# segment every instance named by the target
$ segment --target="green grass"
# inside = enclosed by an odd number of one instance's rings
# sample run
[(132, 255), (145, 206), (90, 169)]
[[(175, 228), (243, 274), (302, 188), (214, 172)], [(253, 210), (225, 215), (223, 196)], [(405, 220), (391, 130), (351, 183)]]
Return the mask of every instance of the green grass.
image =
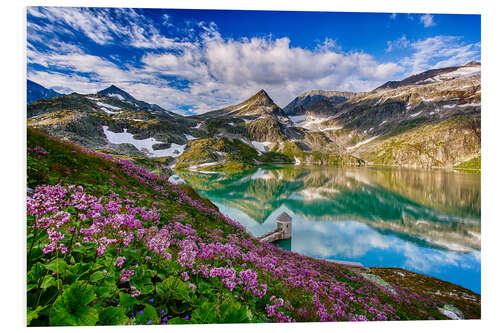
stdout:
[(481, 157), (479, 156), (480, 157), (473, 158), (467, 161), (463, 162), (459, 164), (454, 167), (456, 169), (464, 169), (481, 170)]

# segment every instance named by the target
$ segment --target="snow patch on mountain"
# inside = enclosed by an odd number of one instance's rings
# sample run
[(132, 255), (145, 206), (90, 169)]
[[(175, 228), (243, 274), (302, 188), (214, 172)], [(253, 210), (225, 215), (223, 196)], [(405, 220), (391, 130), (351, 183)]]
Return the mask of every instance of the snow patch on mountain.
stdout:
[(339, 130), (343, 128), (343, 126), (338, 126), (334, 127), (329, 127), (320, 129), (320, 131), (334, 131)]
[(100, 102), (97, 102), (96, 104), (101, 107), (103, 107), (114, 110), (119, 110), (123, 109), (121, 107), (117, 107), (112, 105)]
[(352, 150), (360, 146), (370, 142), (376, 139), (377, 138), (379, 137), (377, 136), (375, 136), (373, 137), (358, 143), (356, 145), (345, 148), (348, 150)]
[(468, 107), (481, 106), (481, 103), (469, 103), (467, 104), (463, 104), (457, 106), (461, 108)]
[(122, 101), (126, 100), (125, 99), (122, 95), (113, 93), (107, 95), (110, 97), (116, 98)]
[(295, 124), (299, 124), (307, 119), (307, 117), (306, 115), (303, 115), (299, 116), (289, 116), (289, 119)]
[(190, 166), (189, 168), (190, 170), (194, 170), (196, 169), (205, 167), (215, 165), (219, 163), (220, 162), (214, 161), (216, 162), (209, 162), (196, 165)]
[(252, 145), (257, 150), (262, 153), (265, 152), (267, 152), (269, 149), (269, 147), (267, 147), (273, 144), (273, 143), (268, 141), (262, 142), (255, 141), (251, 141)]
[(242, 109), (248, 105), (248, 103), (246, 103), (244, 104), (238, 108), (230, 111), (232, 111), (232, 112), (241, 110)]
[(440, 80), (445, 80), (457, 78), (467, 77), (481, 74), (481, 68), (478, 66), (474, 66), (472, 67), (462, 67), (457, 69), (457, 70), (447, 73), (445, 73), (435, 76), (435, 79)]
[[(109, 114), (114, 114), (119, 113), (116, 111), (123, 109), (120, 107), (118, 107), (104, 103), (100, 102), (96, 102), (97, 105), (100, 106), (100, 109), (105, 112)], [(112, 110), (117, 110), (115, 111), (110, 111)]]
[(171, 147), (166, 149), (156, 150), (153, 149), (153, 145), (161, 143), (154, 138), (149, 138), (141, 140), (135, 139), (132, 133), (128, 133), (126, 128), (123, 132), (119, 133), (115, 133), (109, 130), (109, 126), (103, 126), (103, 130), (106, 137), (109, 142), (113, 144), (119, 144), (126, 143), (134, 145), (139, 151), (145, 151), (149, 155), (153, 157), (167, 157), (165, 156), (177, 157), (181, 155), (184, 151), (186, 145), (179, 145), (171, 142)]

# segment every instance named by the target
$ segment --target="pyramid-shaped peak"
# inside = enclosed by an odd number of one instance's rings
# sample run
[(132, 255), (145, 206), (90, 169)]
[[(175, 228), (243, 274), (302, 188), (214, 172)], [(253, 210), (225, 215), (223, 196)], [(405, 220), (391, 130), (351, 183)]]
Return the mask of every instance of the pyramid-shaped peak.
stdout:
[(242, 103), (252, 103), (267, 106), (275, 105), (274, 101), (271, 98), (264, 89), (261, 89), (254, 95), (244, 102)]
[(122, 89), (114, 85), (112, 85), (100, 91), (98, 91), (98, 94), (105, 95), (113, 97), (114, 95), (118, 95), (124, 98), (125, 99), (131, 100), (135, 100), (135, 98), (128, 93)]
[(266, 98), (271, 100), (270, 96), (267, 93), (264, 89), (262, 89), (258, 91), (254, 96), (255, 97), (261, 97)]

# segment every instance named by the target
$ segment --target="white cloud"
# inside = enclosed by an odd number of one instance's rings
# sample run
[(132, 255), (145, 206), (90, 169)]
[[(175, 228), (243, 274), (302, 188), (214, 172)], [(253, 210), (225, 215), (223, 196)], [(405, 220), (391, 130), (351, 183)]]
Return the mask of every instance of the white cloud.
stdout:
[(377, 84), (390, 78), (403, 68), (394, 63), (379, 63), (370, 55), (360, 52), (348, 53), (332, 50), (335, 44), (329, 39), (314, 50), (292, 47), (288, 38), (273, 39), (267, 38), (257, 38), (237, 40), (225, 40), (215, 33), (205, 36), (196, 50), (185, 50), (180, 56), (169, 53), (147, 55), (142, 59), (148, 71), (161, 71), (167, 74), (181, 76), (193, 81), (190, 87), (192, 94), (209, 97), (208, 105), (211, 98), (215, 104), (216, 97), (229, 96), (221, 106), (241, 101), (262, 88), (266, 89), (279, 105), (283, 106), (298, 94), (311, 89), (337, 89), (358, 91), (372, 88)]
[(403, 48), (407, 48), (410, 44), (410, 42), (406, 37), (404, 34), (403, 36), (398, 39), (394, 41), (387, 41), (387, 47), (385, 51), (387, 52), (391, 52), (395, 49)]
[(413, 51), (413, 55), (403, 58), (399, 63), (408, 69), (405, 74), (414, 74), (434, 68), (439, 68), (453, 66), (462, 65), (472, 60), (480, 61), (481, 53), (480, 43), (472, 43), (470, 44), (464, 43), (461, 37), (453, 36), (435, 36), (423, 40), (419, 40), (411, 43), (409, 47)]
[(423, 23), (424, 27), (429, 27), (434, 26), (436, 25), (434, 21), (433, 20), (434, 16), (429, 14), (425, 14), (420, 17), (420, 22)]
[[(377, 61), (373, 56), (364, 52), (343, 52), (333, 39), (327, 38), (312, 49), (293, 47), (289, 38), (257, 37), (249, 39), (223, 39), (214, 22), (196, 22), (186, 21), (182, 27), (173, 26), (171, 16), (164, 15), (158, 27), (155, 23), (133, 10), (113, 9), (101, 9), (97, 11), (85, 8), (28, 7), (28, 14), (37, 18), (36, 23), (28, 20), (28, 46), (27, 53), (30, 78), (50, 88), (62, 87), (82, 93), (91, 93), (115, 83), (136, 97), (175, 111), (189, 104), (198, 113), (216, 109), (239, 102), (264, 88), (279, 106), (284, 106), (296, 96), (313, 89), (353, 91), (368, 91), (398, 75), (426, 70), (433, 66), (464, 63), (468, 60), (477, 60), (480, 53), (479, 45), (465, 45), (456, 37), (439, 36), (411, 43), (404, 35), (397, 40), (388, 42), (386, 51), (390, 52), (397, 48), (404, 48), (414, 53), (397, 63)], [(76, 44), (71, 44), (71, 38), (76, 33), (83, 34), (98, 44), (133, 48), (142, 55), (131, 65), (127, 65), (114, 55), (99, 55), (90, 54)], [(175, 38), (166, 37), (159, 31), (166, 28), (175, 30)], [(183, 82), (178, 88), (171, 82), (173, 77)], [(46, 31), (55, 31), (69, 38), (62, 38)], [(35, 69), (34, 64), (45, 66), (45, 70)]]

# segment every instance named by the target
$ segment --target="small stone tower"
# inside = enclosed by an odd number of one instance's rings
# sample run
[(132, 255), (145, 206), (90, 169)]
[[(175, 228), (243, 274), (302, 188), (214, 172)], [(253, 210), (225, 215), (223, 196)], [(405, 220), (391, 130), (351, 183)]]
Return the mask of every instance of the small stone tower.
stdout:
[(287, 239), (291, 238), (292, 234), (292, 219), (285, 211), (278, 216), (276, 220), (277, 224), (277, 229), (281, 230), (282, 234), (282, 239)]

